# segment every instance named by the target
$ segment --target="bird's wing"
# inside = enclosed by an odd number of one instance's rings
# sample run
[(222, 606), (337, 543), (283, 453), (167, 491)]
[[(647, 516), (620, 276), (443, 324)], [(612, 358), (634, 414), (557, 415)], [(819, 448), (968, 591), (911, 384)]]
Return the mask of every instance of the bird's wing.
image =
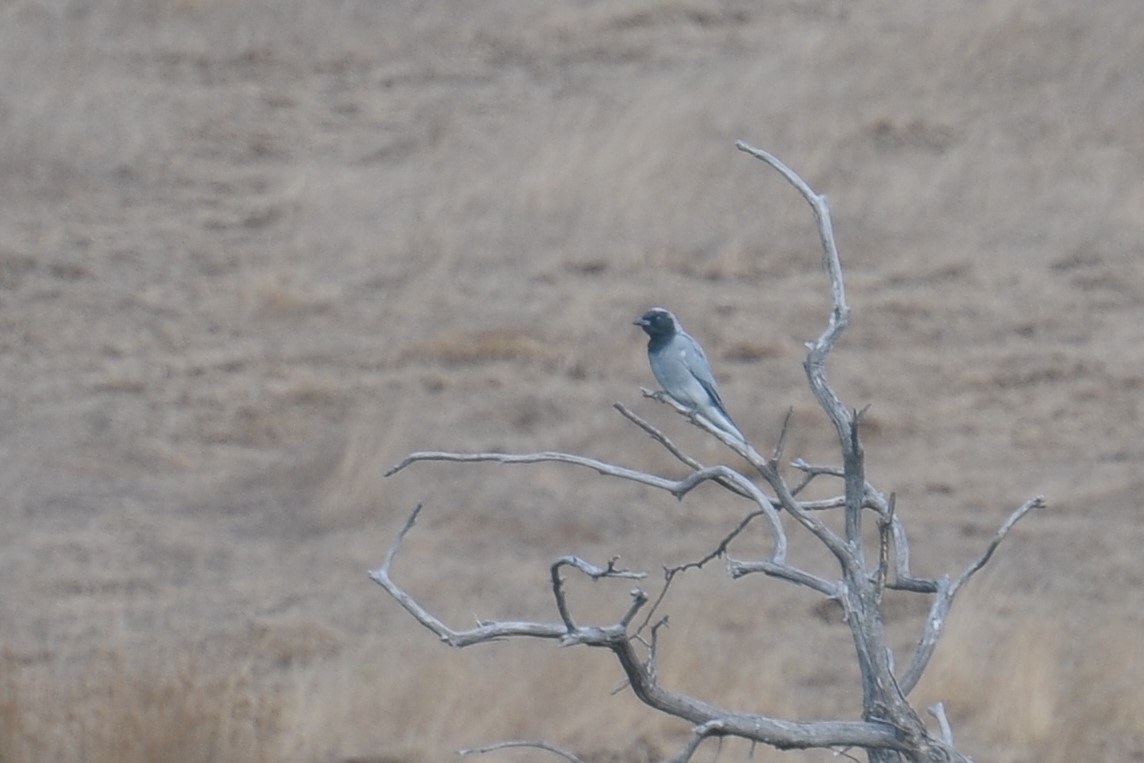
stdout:
[(708, 361), (702, 348), (691, 336), (684, 333), (681, 337), (685, 339), (683, 351), (686, 357), (686, 365), (691, 374), (702, 386), (718, 409), (726, 415), (726, 411), (720, 395)]

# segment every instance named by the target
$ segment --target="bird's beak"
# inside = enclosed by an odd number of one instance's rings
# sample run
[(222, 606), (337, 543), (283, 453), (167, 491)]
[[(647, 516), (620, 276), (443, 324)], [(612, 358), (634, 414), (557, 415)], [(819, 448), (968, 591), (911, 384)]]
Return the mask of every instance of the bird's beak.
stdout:
[(643, 327), (647, 326), (648, 322), (642, 318), (640, 318), (633, 321), (631, 324)]

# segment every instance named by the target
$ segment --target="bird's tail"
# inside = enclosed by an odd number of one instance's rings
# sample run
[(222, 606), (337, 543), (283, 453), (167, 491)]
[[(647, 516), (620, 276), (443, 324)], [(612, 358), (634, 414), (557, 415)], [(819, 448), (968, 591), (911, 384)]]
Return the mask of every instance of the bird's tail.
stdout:
[(712, 405), (708, 410), (704, 411), (711, 423), (721, 430), (745, 443), (747, 442), (745, 437), (727, 413), (727, 412), (720, 407)]

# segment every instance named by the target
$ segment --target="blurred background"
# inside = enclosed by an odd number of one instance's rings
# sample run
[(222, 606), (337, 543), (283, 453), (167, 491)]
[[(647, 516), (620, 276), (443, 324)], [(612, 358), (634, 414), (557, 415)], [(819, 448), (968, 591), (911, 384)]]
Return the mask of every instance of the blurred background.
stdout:
[[(829, 302), (811, 210), (779, 176), (733, 147), (738, 138), (775, 153), (830, 199), (854, 322), (830, 361), (829, 377), (848, 406), (867, 406), (868, 479), (897, 496), (919, 575), (956, 574), (981, 551), (1002, 520), (1030, 495), (1045, 494), (1049, 508), (1024, 520), (958, 600), (916, 706), (944, 700), (961, 750), (988, 761), (1144, 760), (1141, 396), (1144, 392), (1144, 7), (1134, 0), (955, 0), (945, 3), (668, 0), (435, 2), (334, 0), (0, 0), (0, 544), (0, 761), (437, 761), (502, 738), (545, 738), (594, 760), (638, 763), (674, 753), (690, 730), (641, 707), (608, 654), (518, 642), (449, 651), (367, 579), (415, 502), (426, 506), (395, 567), (396, 578), (455, 628), (482, 618), (555, 620), (547, 566), (563, 553), (648, 570), (654, 593), (662, 566), (702, 557), (747, 509), (712, 486), (683, 500), (567, 467), (421, 464), (385, 480), (381, 472), (412, 450), (567, 450), (678, 478), (683, 469), (610, 407), (623, 401), (707, 464), (730, 455), (638, 389), (653, 385), (636, 316), (654, 304), (671, 308), (708, 351), (732, 416), (762, 450), (774, 444), (785, 411), (794, 409), (788, 457), (834, 463), (831, 431), (802, 378), (803, 343), (823, 330)], [(660, 672), (666, 685), (729, 707), (791, 718), (858, 717), (861, 697), (846, 625), (816, 594), (757, 576), (731, 583), (719, 562), (680, 581), (663, 605)], [(569, 581), (581, 622), (613, 622), (627, 606), (629, 585)], [(899, 665), (907, 661), (929, 602), (891, 596), (886, 614)], [(729, 740), (696, 760), (835, 760), (829, 752), (783, 754)], [(830, 561), (810, 543), (793, 542), (794, 561), (826, 574)], [(767, 549), (761, 532), (732, 547), (739, 559)], [(540, 760), (527, 750), (488, 759)]]

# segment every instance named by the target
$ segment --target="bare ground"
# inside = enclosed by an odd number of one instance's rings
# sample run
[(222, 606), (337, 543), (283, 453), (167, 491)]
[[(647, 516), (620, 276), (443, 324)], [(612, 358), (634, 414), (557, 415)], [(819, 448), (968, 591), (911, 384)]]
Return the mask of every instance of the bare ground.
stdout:
[[(568, 450), (675, 474), (672, 463), (609, 407), (618, 399), (651, 417), (708, 462), (724, 455), (637, 391), (651, 382), (634, 316), (652, 304), (671, 306), (708, 349), (735, 419), (759, 443), (770, 443), (788, 406), (795, 410), (792, 456), (830, 458), (830, 435), (801, 378), (802, 343), (822, 329), (826, 298), (809, 210), (777, 176), (732, 148), (738, 137), (777, 153), (830, 198), (856, 319), (831, 364), (831, 378), (850, 405), (871, 405), (866, 444), (871, 475), (913, 527), (915, 566), (928, 575), (961, 569), (1017, 503), (1043, 492), (1051, 508), (1025, 522), (961, 599), (919, 702), (945, 700), (962, 747), (982, 761), (1144, 760), (1141, 394), (1144, 383), (1144, 6), (1134, 0), (909, 4), (885, 2), (430, 2), (118, 0), (101, 4), (0, 1), (0, 447), (0, 687), (0, 760), (445, 760), (458, 748), (515, 736), (542, 736), (602, 759), (638, 761), (673, 750), (687, 730), (641, 711), (603, 655), (510, 644), (455, 654), (436, 643), (365, 579), (414, 502), (428, 503), (400, 566), (403, 580), (457, 626), (479, 616), (554, 618), (544, 586), (548, 561), (567, 552), (652, 570), (708, 549), (742, 509), (711, 490), (683, 502), (555, 467), (420, 466), (385, 481), (380, 472), (413, 449)], [(772, 581), (730, 582), (714, 568), (674, 592), (663, 670), (668, 682), (730, 705), (801, 718), (858, 712), (845, 629), (815, 598)], [(902, 599), (889, 608), (895, 644), (909, 646), (925, 605)], [(610, 619), (627, 600), (624, 587), (578, 590), (587, 612)], [(751, 749), (729, 742), (718, 760), (748, 759)], [(754, 761), (793, 758), (758, 749)]]

